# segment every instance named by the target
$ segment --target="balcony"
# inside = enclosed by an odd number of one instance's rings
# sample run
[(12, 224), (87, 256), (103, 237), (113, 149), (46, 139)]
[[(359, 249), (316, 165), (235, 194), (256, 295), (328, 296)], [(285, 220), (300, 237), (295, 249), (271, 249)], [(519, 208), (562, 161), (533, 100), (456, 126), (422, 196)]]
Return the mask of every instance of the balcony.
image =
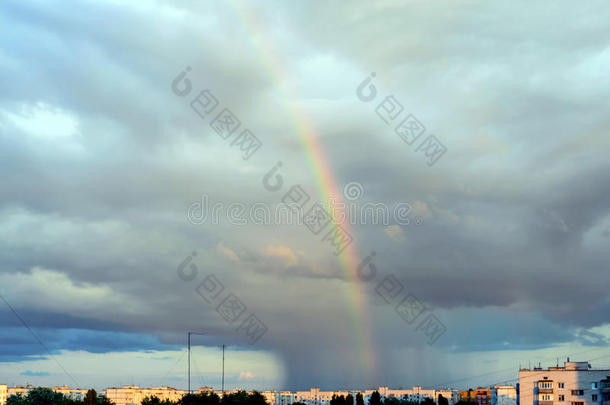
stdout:
[(553, 394), (553, 388), (538, 388), (538, 393), (541, 394)]
[(553, 405), (553, 401), (552, 400), (548, 401), (539, 400), (538, 403), (538, 405)]

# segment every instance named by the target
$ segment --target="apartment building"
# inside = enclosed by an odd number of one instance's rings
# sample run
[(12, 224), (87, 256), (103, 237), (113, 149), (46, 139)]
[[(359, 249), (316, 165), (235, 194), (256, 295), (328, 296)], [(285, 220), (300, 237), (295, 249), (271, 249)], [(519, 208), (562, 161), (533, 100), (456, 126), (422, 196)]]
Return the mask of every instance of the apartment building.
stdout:
[(271, 402), (271, 404), (278, 405), (290, 405), (295, 402), (296, 402), (295, 398), (294, 393), (293, 393), (289, 391), (274, 391), (274, 402)]
[(8, 397), (8, 386), (4, 384), (0, 384), (0, 405), (5, 405)]
[(85, 397), (88, 390), (84, 389), (74, 389), (67, 387), (69, 386), (63, 385), (65, 386), (57, 386), (53, 387), (53, 391), (59, 393), (60, 393), (69, 398), (75, 400), (82, 401)]
[(485, 387), (476, 387), (478, 388), (465, 390), (459, 392), (460, 400), (467, 402), (473, 402), (479, 405), (491, 405), (492, 397), (492, 389)]
[(606, 377), (605, 379), (601, 380), (600, 384), (600, 388), (602, 399), (601, 405), (610, 405), (610, 377)]
[(28, 386), (20, 386), (8, 387), (7, 392), (8, 398), (12, 395), (17, 395), (19, 394), (23, 396), (27, 395), (28, 392), (35, 387), (31, 385), (26, 385)]
[[(0, 405), (5, 405), (9, 396), (14, 395), (19, 395), (26, 396), (30, 390), (36, 388), (36, 387), (32, 385), (20, 386), (9, 387), (5, 385), (0, 384)], [(64, 395), (69, 398), (76, 400), (81, 400), (85, 397), (87, 390), (85, 389), (74, 389), (67, 386), (56, 386), (51, 389), (55, 392), (60, 393)]]
[[(439, 396), (441, 395), (446, 399), (448, 400), (449, 405), (455, 405), (460, 399), (460, 395), (458, 390), (452, 389), (441, 389), (439, 390), (435, 390), (435, 397), (434, 399), (436, 404), (440, 403), (438, 401)], [(517, 404), (512, 404), (515, 405)]]
[(519, 370), (520, 405), (610, 405), (610, 388), (607, 383), (610, 378), (610, 370), (592, 369), (588, 362), (574, 362), (566, 361), (563, 367), (524, 369)]
[(269, 404), (274, 405), (276, 402), (276, 392), (267, 390), (262, 392), (261, 393), (265, 399), (265, 401)]
[(492, 390), (490, 388), (484, 387), (478, 387), (474, 392), (474, 396), (475, 402), (479, 405), (490, 405), (491, 403)]
[[(185, 390), (180, 390), (170, 387), (164, 387), (142, 388), (138, 386), (124, 386), (119, 388), (107, 388), (105, 395), (108, 399), (118, 405), (140, 405), (142, 400), (148, 397), (156, 397), (162, 400), (168, 399), (172, 401), (177, 401), (188, 392)], [(202, 392), (207, 392), (206, 387), (201, 387)]]
[(295, 402), (302, 402), (308, 405), (329, 405), (333, 395), (341, 395), (346, 396), (350, 393), (347, 391), (322, 391), (318, 388), (312, 388), (308, 391), (298, 391), (294, 393)]
[(308, 391), (298, 391), (294, 392), (286, 391), (266, 391), (262, 392), (268, 403), (274, 405), (290, 405), (295, 402), (301, 402), (307, 405), (329, 405), (333, 395), (342, 396), (352, 395), (354, 402), (358, 393), (361, 393), (365, 404), (367, 405), (373, 392), (378, 391), (382, 398), (387, 398), (392, 397), (420, 402), (429, 397), (437, 403), (439, 394), (448, 399), (449, 405), (454, 405), (460, 400), (459, 391), (447, 389), (442, 390), (424, 389), (420, 386), (416, 386), (411, 389), (390, 389), (384, 385), (375, 389), (371, 389), (362, 391), (356, 390), (332, 391), (322, 391), (318, 388), (312, 388)]
[(424, 389), (420, 386), (415, 386), (410, 390), (406, 390), (411, 392), (409, 392), (402, 398), (406, 398), (408, 400), (418, 402), (423, 402), (426, 398), (431, 399), (434, 401), (437, 399), (436, 390), (432, 389)]
[(491, 388), (491, 405), (517, 405), (517, 391), (515, 386), (505, 385), (496, 385)]
[(286, 391), (265, 391), (261, 392), (269, 404), (274, 405), (290, 405), (295, 402), (301, 402), (307, 405), (329, 405), (333, 395), (342, 396), (352, 395), (354, 402), (358, 393), (363, 394), (364, 403), (367, 404), (373, 392), (378, 391), (383, 399), (391, 397), (421, 402), (427, 397), (437, 402), (439, 394), (448, 399), (449, 405), (455, 405), (459, 400), (459, 391), (447, 389), (443, 390), (424, 389), (419, 386), (414, 387), (411, 389), (390, 389), (384, 385), (375, 389), (371, 389), (362, 391), (356, 390), (328, 391), (322, 391), (318, 388), (312, 388), (308, 391), (298, 391), (294, 392)]
[[(437, 401), (438, 396), (437, 391), (433, 389), (424, 389), (420, 386), (415, 386), (410, 389), (390, 389), (386, 386), (382, 386), (377, 389), (365, 390), (363, 394), (365, 404), (368, 404), (371, 396), (373, 392), (378, 391), (383, 399), (385, 398), (392, 397), (402, 399), (406, 399), (410, 401), (421, 402), (427, 398)], [(452, 393), (451, 397), (447, 397), (448, 401), (457, 394)], [(450, 400), (450, 405), (454, 405), (453, 404)]]

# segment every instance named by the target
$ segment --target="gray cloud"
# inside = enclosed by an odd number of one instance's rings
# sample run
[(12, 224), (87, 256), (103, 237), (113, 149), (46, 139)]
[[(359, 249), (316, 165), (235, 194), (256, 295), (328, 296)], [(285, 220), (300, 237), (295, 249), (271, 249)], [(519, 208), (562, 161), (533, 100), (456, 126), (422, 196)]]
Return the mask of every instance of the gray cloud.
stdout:
[[(183, 343), (184, 331), (203, 328), (213, 335), (204, 344), (245, 343), (194, 290), (205, 274), (213, 273), (270, 327), (257, 347), (283, 355), (291, 388), (312, 385), (347, 386), (436, 382), (454, 371), (419, 373), (421, 362), (442, 366), (446, 353), (541, 349), (571, 342), (600, 346), (608, 339), (588, 328), (606, 325), (610, 302), (606, 289), (610, 191), (607, 185), (608, 119), (605, 109), (608, 53), (603, 37), (607, 16), (600, 3), (577, 7), (565, 1), (552, 7), (493, 5), (470, 1), (458, 10), (446, 5), (375, 3), (277, 3), (251, 10), (245, 3), (227, 6), (154, 2), (123, 6), (101, 2), (75, 3), (60, 9), (33, 2), (8, 2), (0, 10), (4, 35), (0, 41), (0, 64), (4, 79), (0, 85), (0, 167), (4, 175), (0, 196), (0, 277), (15, 286), (7, 295), (34, 327), (56, 331), (57, 348), (97, 351), (135, 348), (130, 338), (105, 346), (105, 333), (151, 334), (154, 349)], [(187, 223), (185, 210), (205, 192), (217, 201), (278, 204), (290, 185), (300, 184), (318, 200), (319, 180), (299, 139), (299, 117), (313, 127), (339, 190), (350, 181), (362, 182), (366, 193), (359, 202), (411, 203), (424, 218), (423, 226), (402, 226), (403, 239), (391, 240), (380, 225), (356, 225), (352, 228), (359, 259), (376, 250), (375, 265), (385, 274), (393, 274), (412, 292), (441, 314), (449, 330), (433, 349), (373, 293), (377, 279), (358, 288), (329, 248), (304, 227)], [(265, 143), (262, 149), (247, 162), (191, 110), (188, 101), (206, 87)], [(424, 157), (406, 144), (373, 111), (379, 100), (391, 93), (450, 149), (434, 167), (427, 167)], [(377, 73), (378, 100), (365, 105), (356, 98), (355, 88), (372, 70)], [(197, 250), (198, 279), (187, 284), (177, 277), (175, 268), (192, 250)], [(283, 161), (284, 190), (273, 194), (262, 187), (262, 177), (278, 161)], [(170, 82), (188, 65), (194, 92), (183, 100), (171, 93)], [(85, 329), (90, 346), (58, 337)], [(39, 349), (7, 350), (11, 359), (40, 355)], [(365, 350), (376, 353), (377, 364), (369, 370), (360, 364)], [(371, 349), (361, 347), (357, 328), (369, 328)], [(358, 296), (363, 308), (355, 308), (349, 294)], [(1, 325), (11, 325), (9, 312), (2, 314)]]

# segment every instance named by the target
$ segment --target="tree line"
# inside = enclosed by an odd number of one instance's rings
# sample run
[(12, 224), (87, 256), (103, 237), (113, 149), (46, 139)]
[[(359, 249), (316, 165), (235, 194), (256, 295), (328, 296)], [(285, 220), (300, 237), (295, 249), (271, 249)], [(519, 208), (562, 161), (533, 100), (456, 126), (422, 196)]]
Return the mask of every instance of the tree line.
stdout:
[(148, 397), (143, 400), (141, 404), (144, 405), (268, 405), (263, 395), (256, 391), (248, 393), (248, 392), (242, 390), (232, 393), (225, 393), (221, 399), (216, 393), (210, 392), (187, 394), (177, 401), (165, 400), (161, 400), (156, 397)]
[[(256, 391), (250, 393), (241, 390), (233, 393), (226, 393), (221, 399), (216, 393), (210, 392), (187, 394), (177, 401), (163, 400), (156, 397), (146, 397), (140, 405), (269, 405), (262, 394)], [(7, 400), (6, 405), (115, 405), (105, 397), (98, 397), (96, 391), (92, 389), (87, 392), (83, 400), (74, 400), (49, 388), (34, 388), (25, 395), (11, 395)], [(388, 397), (383, 399), (378, 391), (374, 391), (371, 395), (368, 405), (450, 405), (448, 399), (439, 394), (437, 404), (430, 398), (426, 398), (421, 402), (409, 400), (405, 398)], [(357, 393), (355, 399), (350, 393), (346, 396), (340, 395), (333, 395), (329, 405), (365, 405), (362, 393)], [(455, 405), (478, 405), (474, 402), (460, 401)], [(301, 402), (295, 402), (291, 405), (306, 405)]]
[[(162, 400), (157, 397), (147, 397), (140, 403), (143, 405), (268, 405), (263, 395), (256, 391), (250, 393), (243, 391), (239, 391), (234, 393), (227, 393), (221, 398), (215, 393), (207, 393), (187, 394), (177, 401), (172, 401), (167, 399)], [(113, 402), (104, 397), (98, 397), (96, 391), (92, 389), (87, 392), (83, 400), (78, 400), (72, 399), (63, 394), (55, 392), (52, 389), (39, 387), (31, 389), (26, 395), (18, 394), (8, 397), (6, 405), (114, 405)]]
[(113, 403), (104, 397), (98, 397), (96, 391), (92, 389), (87, 392), (83, 400), (78, 400), (72, 399), (63, 394), (55, 392), (49, 388), (38, 387), (30, 390), (26, 395), (18, 394), (11, 395), (7, 399), (6, 405), (78, 405), (82, 404), (91, 405), (113, 405)]
[[(373, 391), (369, 400), (368, 405), (449, 405), (449, 400), (441, 395), (438, 396), (438, 404), (435, 403), (433, 399), (427, 397), (422, 401), (413, 401), (406, 398), (402, 398), (392, 397), (382, 398), (378, 391)], [(331, 399), (330, 405), (354, 405), (354, 398), (350, 393), (346, 396), (334, 394)], [(356, 393), (355, 405), (364, 405), (364, 399), (362, 393)], [(474, 402), (469, 402), (460, 400), (456, 405), (478, 405)], [(296, 402), (291, 405), (305, 405), (303, 402)]]

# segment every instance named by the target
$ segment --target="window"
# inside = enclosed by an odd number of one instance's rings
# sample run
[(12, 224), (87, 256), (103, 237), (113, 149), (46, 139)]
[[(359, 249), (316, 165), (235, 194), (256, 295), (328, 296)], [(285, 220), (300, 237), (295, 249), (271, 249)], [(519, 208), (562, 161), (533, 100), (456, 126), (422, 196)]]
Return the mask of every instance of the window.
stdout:
[(596, 394), (592, 394), (592, 401), (597, 401), (598, 399), (598, 395)]
[(571, 390), (571, 394), (574, 396), (580, 396), (584, 395), (584, 390)]
[(552, 382), (539, 382), (539, 388), (547, 389), (551, 389), (552, 387)]
[(596, 389), (598, 388), (598, 384), (599, 383), (595, 382), (593, 383), (592, 384), (592, 389)]
[(562, 402), (565, 400), (564, 395), (559, 395), (558, 398), (559, 401)]
[(564, 384), (563, 382), (559, 382), (558, 384), (558, 388), (562, 389), (564, 388)]
[(553, 400), (553, 396), (549, 394), (541, 394), (539, 397), (541, 401), (551, 401)]

